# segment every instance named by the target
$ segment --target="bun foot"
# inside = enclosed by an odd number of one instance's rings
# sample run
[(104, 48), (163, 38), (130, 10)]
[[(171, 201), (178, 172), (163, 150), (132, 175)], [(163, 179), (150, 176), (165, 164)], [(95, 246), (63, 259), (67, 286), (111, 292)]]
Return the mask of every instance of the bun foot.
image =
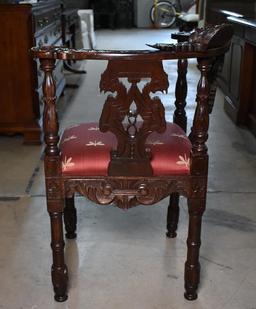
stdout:
[(78, 236), (77, 235), (74, 231), (74, 233), (66, 233), (65, 235), (67, 239), (74, 239)]
[(175, 238), (177, 235), (178, 234), (174, 231), (175, 232), (167, 231), (166, 234), (167, 237), (170, 238)]
[(193, 293), (189, 292), (191, 293), (185, 292), (184, 295), (185, 299), (186, 299), (190, 301), (196, 300), (198, 296), (196, 292)]
[(54, 299), (56, 300), (54, 301), (60, 302), (64, 302), (68, 299), (68, 295), (66, 294), (62, 296), (55, 294)]

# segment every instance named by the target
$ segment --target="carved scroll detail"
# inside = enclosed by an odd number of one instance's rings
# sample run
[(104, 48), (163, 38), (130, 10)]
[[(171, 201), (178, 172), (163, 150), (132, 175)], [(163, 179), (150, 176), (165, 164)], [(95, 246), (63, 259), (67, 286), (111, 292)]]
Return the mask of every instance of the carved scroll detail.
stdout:
[(174, 53), (183, 52), (204, 52), (210, 49), (216, 48), (227, 45), (230, 41), (233, 34), (233, 27), (228, 24), (223, 24), (219, 25), (209, 25), (203, 28), (198, 28), (189, 35), (187, 35), (187, 40), (184, 40), (185, 36), (182, 32), (183, 40), (184, 41), (173, 44), (157, 43), (153, 45), (147, 44), (149, 46), (160, 50)]
[(190, 35), (189, 39), (189, 43), (193, 44), (194, 45), (199, 45), (201, 50), (204, 51), (208, 49), (215, 48), (222, 46), (228, 43), (230, 40), (233, 34), (233, 28), (231, 25), (227, 24), (223, 24), (219, 25), (208, 25), (207, 27), (203, 28), (198, 28)]
[(171, 179), (142, 179), (116, 179), (110, 178), (95, 180), (96, 179), (78, 180), (69, 180), (65, 182), (66, 194), (67, 197), (71, 197), (76, 192), (77, 192), (85, 196), (92, 201), (102, 205), (115, 204), (118, 208), (127, 209), (136, 206), (140, 204), (145, 205), (151, 205), (158, 202), (169, 195), (172, 192), (179, 192), (183, 195), (187, 196), (188, 192), (190, 191), (188, 179), (185, 177), (179, 180)]

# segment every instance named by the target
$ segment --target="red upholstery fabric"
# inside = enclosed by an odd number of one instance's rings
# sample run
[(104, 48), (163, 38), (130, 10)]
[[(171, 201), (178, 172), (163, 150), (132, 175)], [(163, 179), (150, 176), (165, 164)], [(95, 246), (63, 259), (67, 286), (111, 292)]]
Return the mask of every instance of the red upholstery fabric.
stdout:
[[(111, 132), (105, 133), (100, 132), (97, 123), (87, 123), (71, 127), (65, 130), (61, 139), (60, 145), (62, 164), (62, 171), (64, 175), (89, 176), (107, 176), (107, 170), (110, 159), (110, 150), (116, 148), (116, 138)], [(189, 174), (190, 168), (190, 156), (191, 144), (182, 129), (175, 124), (169, 123), (164, 134), (153, 133), (148, 137), (147, 144), (152, 148), (152, 158), (151, 163), (153, 170), (155, 176), (179, 174)]]

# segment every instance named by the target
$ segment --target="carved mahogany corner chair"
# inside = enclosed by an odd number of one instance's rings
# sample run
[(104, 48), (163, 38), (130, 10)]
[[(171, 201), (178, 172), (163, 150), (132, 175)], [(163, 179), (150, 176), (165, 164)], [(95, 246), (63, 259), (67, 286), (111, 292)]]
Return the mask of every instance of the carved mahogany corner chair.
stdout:
[[(199, 253), (202, 215), (205, 209), (207, 188), (208, 158), (206, 142), (208, 137), (209, 116), (213, 103), (216, 90), (214, 78), (224, 53), (228, 50), (232, 32), (231, 25), (220, 25), (197, 30), (188, 37), (188, 41), (175, 44), (155, 44), (157, 50), (135, 51), (115, 51), (73, 50), (55, 47), (32, 48), (33, 57), (40, 59), (41, 67), (45, 74), (43, 88), (45, 106), (44, 113), (45, 167), (47, 206), (51, 222), (51, 244), (53, 256), (52, 277), (56, 301), (62, 302), (67, 299), (68, 274), (64, 259), (63, 214), (67, 239), (76, 238), (76, 210), (74, 204), (74, 193), (79, 193), (96, 203), (104, 205), (114, 203), (120, 208), (126, 209), (138, 205), (151, 205), (170, 195), (167, 217), (167, 237), (176, 237), (179, 214), (179, 194), (188, 198), (189, 222), (187, 244), (187, 260), (185, 264), (185, 299), (196, 300), (200, 274)], [(108, 60), (107, 68), (101, 77), (100, 91), (116, 93), (107, 97), (98, 123), (84, 123), (66, 129), (60, 139), (58, 131), (58, 121), (55, 103), (56, 98), (55, 94), (56, 88), (53, 76), (54, 65), (57, 60)], [(178, 59), (178, 74), (174, 118), (174, 123), (167, 123), (165, 119), (165, 109), (159, 98), (150, 95), (158, 91), (166, 91), (168, 87), (168, 75), (163, 71), (162, 61), (167, 59)], [(197, 58), (200, 77), (197, 88), (196, 105), (192, 128), (189, 136), (185, 134), (187, 121), (185, 109), (187, 89), (186, 74), (188, 58)], [(137, 83), (146, 78), (147, 82), (141, 90)], [(127, 78), (128, 88), (122, 83), (121, 78)], [(133, 104), (136, 108), (130, 109)]]

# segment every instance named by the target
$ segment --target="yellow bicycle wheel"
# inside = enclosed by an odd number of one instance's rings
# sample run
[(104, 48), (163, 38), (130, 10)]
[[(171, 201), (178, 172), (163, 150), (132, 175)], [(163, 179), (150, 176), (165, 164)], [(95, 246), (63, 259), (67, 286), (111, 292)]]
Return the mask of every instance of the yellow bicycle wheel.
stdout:
[(175, 7), (173, 4), (167, 1), (157, 1), (152, 7), (150, 11), (150, 18), (152, 22), (156, 27), (163, 28), (171, 27), (175, 22), (177, 14)]

